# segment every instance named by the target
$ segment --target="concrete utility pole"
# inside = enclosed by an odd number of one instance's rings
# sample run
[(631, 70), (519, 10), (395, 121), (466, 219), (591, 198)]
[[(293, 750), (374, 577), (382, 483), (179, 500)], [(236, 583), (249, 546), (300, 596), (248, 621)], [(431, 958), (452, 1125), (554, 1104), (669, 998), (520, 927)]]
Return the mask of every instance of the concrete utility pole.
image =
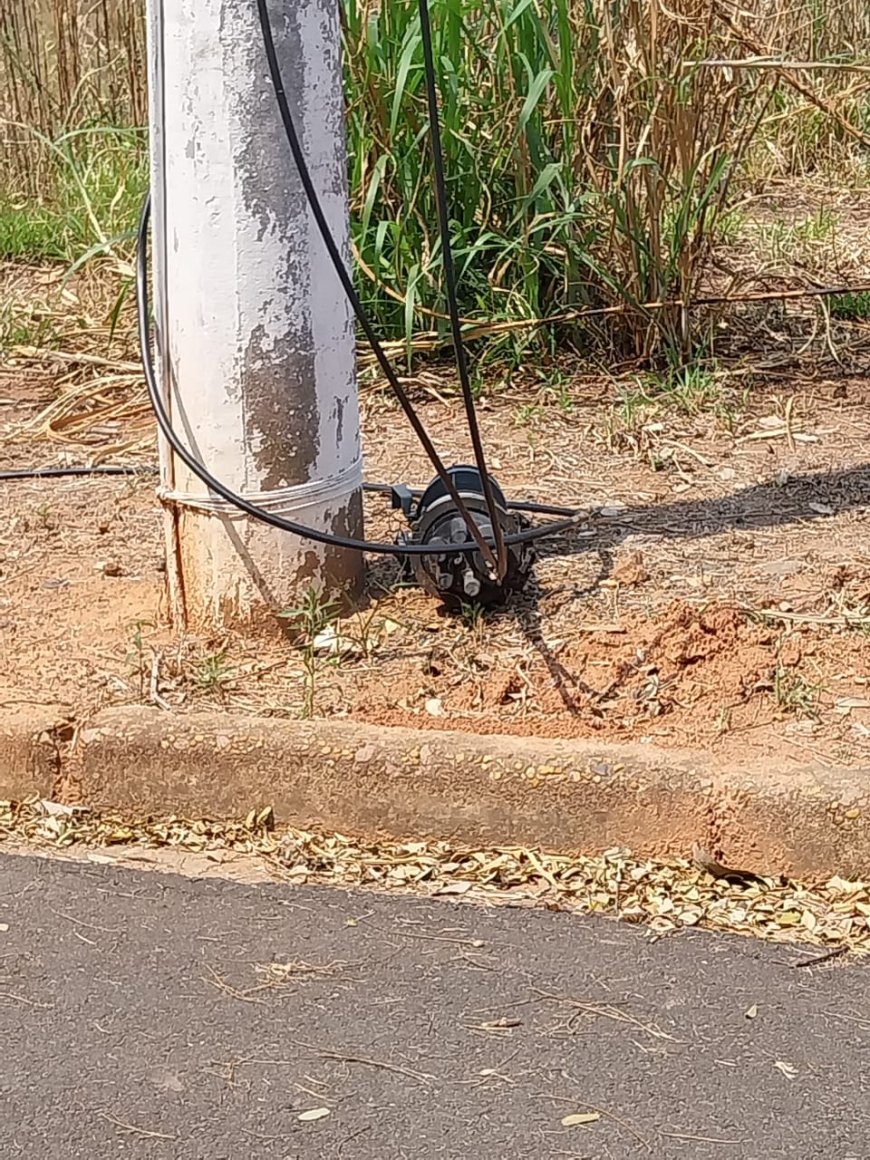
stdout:
[[(310, 213), (280, 122), (253, 0), (148, 0), (154, 294), (158, 368), (176, 429), (212, 474), (253, 502), (305, 524), (355, 537), (362, 533), (360, 438), (351, 313)], [(246, 517), (214, 495), (162, 444), (162, 493), (166, 503), (169, 594), (174, 616), (199, 627), (264, 624), (313, 586), (329, 599), (353, 595), (362, 584), (363, 556), (297, 538)], [(338, 3), (334, 0), (277, 0), (272, 6), (274, 34), (291, 108), (332, 232), (350, 259), (345, 140)]]

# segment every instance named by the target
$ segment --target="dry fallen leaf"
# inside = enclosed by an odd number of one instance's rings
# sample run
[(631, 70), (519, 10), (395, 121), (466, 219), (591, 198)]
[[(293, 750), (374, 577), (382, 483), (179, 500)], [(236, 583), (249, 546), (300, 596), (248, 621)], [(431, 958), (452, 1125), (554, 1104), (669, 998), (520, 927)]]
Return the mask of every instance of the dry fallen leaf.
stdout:
[(562, 1126), (569, 1127), (597, 1122), (601, 1117), (600, 1112), (592, 1112), (578, 1113), (566, 1115), (561, 1121)]
[(87, 807), (79, 806), (75, 806), (63, 803), (56, 802), (49, 799), (42, 799), (40, 804), (48, 814), (55, 816), (71, 816), (78, 810), (83, 810)]
[(6, 923), (0, 923), (0, 933), (4, 933), (8, 932), (10, 926)]
[(324, 1118), (330, 1115), (330, 1109), (325, 1107), (311, 1109), (301, 1113), (296, 1118), (302, 1122), (313, 1122)]
[(692, 852), (693, 861), (697, 867), (707, 873), (715, 879), (722, 879), (733, 884), (746, 885), (755, 883), (763, 886), (767, 884), (763, 878), (751, 871), (732, 868), (725, 866), (716, 860), (707, 849), (699, 843), (694, 842)]
[(337, 885), (424, 891), (431, 894), (462, 895), (470, 892), (549, 902), (576, 912), (618, 913), (628, 921), (645, 923), (658, 934), (692, 925), (780, 941), (812, 943), (829, 951), (839, 947), (858, 954), (870, 952), (870, 882), (833, 877), (825, 883), (801, 884), (777, 876), (760, 880), (712, 862), (708, 851), (698, 848), (695, 862), (685, 859), (658, 861), (638, 859), (626, 850), (616, 849), (595, 857), (559, 855), (516, 847), (471, 849), (446, 840), (415, 841), (360, 840), (334, 832), (277, 827), (270, 811), (257, 807), (243, 820), (126, 817), (94, 811), (57, 816), (36, 798), (22, 802), (0, 800), (0, 843), (13, 840), (62, 849), (77, 847), (98, 863), (117, 846), (137, 847), (137, 859), (163, 847), (239, 856), (258, 855), (270, 865), (275, 876), (287, 882), (327, 882)]
[(836, 893), (849, 894), (862, 892), (868, 887), (866, 882), (858, 880), (847, 880), (835, 874), (826, 884), (829, 889)]
[(522, 1025), (523, 1021), (517, 1018), (513, 1019), (509, 1019), (505, 1017), (501, 1017), (500, 1019), (488, 1021), (473, 1025), (470, 1025), (471, 1029), (485, 1031), (499, 1031), (511, 1029)]
[(753, 1004), (745, 1011), (745, 1017), (749, 1019), (753, 1019), (757, 1017), (758, 1009), (757, 1004)]
[(436, 893), (440, 895), (460, 895), (465, 893), (472, 888), (474, 884), (469, 881), (456, 880), (438, 888)]

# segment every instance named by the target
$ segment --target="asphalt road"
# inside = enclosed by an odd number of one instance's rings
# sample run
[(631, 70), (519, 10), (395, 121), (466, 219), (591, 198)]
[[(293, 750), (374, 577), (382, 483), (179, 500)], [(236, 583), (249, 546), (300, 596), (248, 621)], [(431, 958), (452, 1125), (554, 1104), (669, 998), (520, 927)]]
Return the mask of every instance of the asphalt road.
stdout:
[(692, 931), (653, 941), (639, 928), (538, 909), (485, 908), (446, 899), (391, 897), (319, 887), (257, 886), (17, 856), (0, 858), (0, 1158), (195, 1160), (361, 1160), (613, 1158), (864, 1160), (870, 1152), (870, 971), (848, 963), (794, 967), (807, 951)]

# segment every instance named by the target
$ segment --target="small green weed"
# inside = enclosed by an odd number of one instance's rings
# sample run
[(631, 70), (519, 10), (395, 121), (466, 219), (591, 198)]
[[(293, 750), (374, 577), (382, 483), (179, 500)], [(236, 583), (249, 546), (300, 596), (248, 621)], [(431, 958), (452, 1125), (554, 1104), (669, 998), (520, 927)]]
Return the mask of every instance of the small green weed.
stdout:
[(34, 309), (29, 305), (14, 301), (0, 302), (0, 348), (19, 346), (50, 347), (58, 342), (58, 334), (55, 320), (46, 313)]
[(801, 719), (819, 721), (818, 709), (821, 686), (812, 684), (799, 672), (778, 662), (774, 673), (773, 692), (776, 703), (783, 712), (794, 715)]
[(338, 606), (333, 602), (324, 600), (313, 586), (307, 589), (299, 606), (279, 613), (282, 618), (287, 619), (298, 632), (305, 677), (303, 703), (303, 717), (309, 719), (313, 717), (315, 708), (318, 665), (317, 646), (317, 637), (338, 617)]
[(195, 681), (200, 690), (209, 693), (221, 693), (226, 685), (233, 677), (233, 669), (228, 665), (226, 649), (221, 649), (203, 656), (198, 663), (194, 676)]
[(740, 207), (734, 207), (721, 215), (716, 225), (716, 233), (717, 239), (726, 245), (733, 245), (741, 238), (746, 226), (746, 214)]
[(133, 670), (133, 675), (137, 677), (138, 681), (140, 699), (144, 698), (148, 671), (148, 667), (145, 656), (145, 630), (156, 626), (150, 620), (142, 619), (136, 619), (130, 623), (131, 635), (131, 646), (127, 654), (126, 660)]
[(698, 362), (676, 367), (663, 374), (647, 374), (641, 384), (643, 389), (637, 392), (638, 400), (658, 400), (665, 402), (681, 413), (693, 415), (712, 410), (721, 401), (721, 393), (714, 367)]
[(43, 502), (34, 510), (41, 527), (46, 531), (53, 531), (57, 529), (58, 525), (58, 520), (56, 512), (52, 510), (48, 502)]
[(544, 415), (544, 407), (540, 404), (524, 404), (517, 407), (514, 412), (513, 420), (514, 426), (521, 427), (534, 425), (542, 419)]
[(800, 221), (788, 222), (779, 217), (773, 223), (756, 226), (755, 233), (772, 261), (788, 264), (806, 262), (817, 266), (817, 250), (820, 245), (830, 242), (836, 230), (838, 218), (827, 206), (820, 206), (814, 214)]
[(839, 219), (828, 206), (820, 206), (816, 212), (808, 218), (795, 224), (794, 229), (795, 236), (799, 243), (806, 244), (814, 244), (829, 241), (834, 233)]
[(460, 610), (461, 618), (469, 633), (475, 647), (479, 647), (483, 644), (487, 628), (487, 613), (485, 607), (476, 601), (462, 603)]

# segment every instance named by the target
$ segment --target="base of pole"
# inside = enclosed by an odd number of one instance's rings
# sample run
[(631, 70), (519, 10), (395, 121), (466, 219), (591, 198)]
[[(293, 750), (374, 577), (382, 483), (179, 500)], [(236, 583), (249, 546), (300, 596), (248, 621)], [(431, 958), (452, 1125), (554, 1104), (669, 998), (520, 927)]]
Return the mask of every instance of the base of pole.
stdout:
[[(288, 623), (279, 615), (298, 607), (312, 588), (323, 603), (334, 605), (339, 612), (347, 612), (358, 603), (364, 591), (365, 571), (363, 554), (305, 541), (263, 524), (184, 508), (177, 510), (178, 573), (183, 600), (184, 627), (192, 631), (219, 632), (233, 629), (284, 636)], [(357, 490), (329, 511), (308, 513), (311, 524), (337, 535), (359, 536), (362, 529), (362, 496)]]

